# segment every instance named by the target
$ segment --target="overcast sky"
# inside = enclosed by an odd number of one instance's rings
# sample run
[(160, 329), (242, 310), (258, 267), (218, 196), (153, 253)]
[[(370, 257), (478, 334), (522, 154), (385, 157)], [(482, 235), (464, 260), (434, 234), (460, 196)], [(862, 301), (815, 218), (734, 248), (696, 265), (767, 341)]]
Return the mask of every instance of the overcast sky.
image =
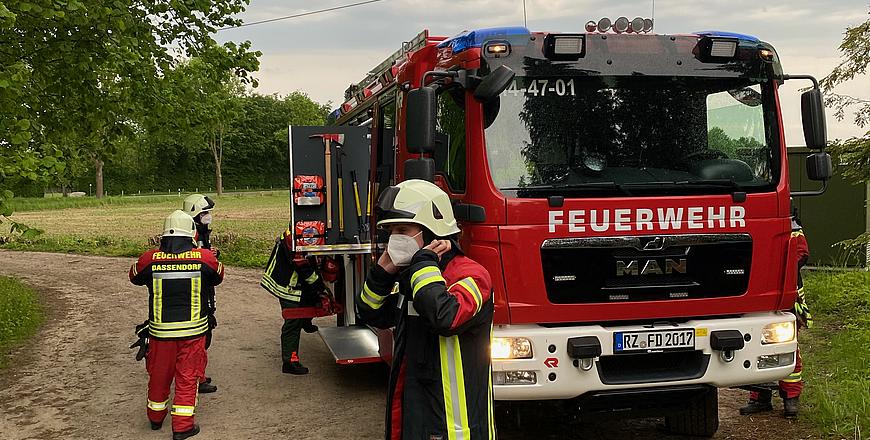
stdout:
[[(429, 29), (431, 34), (452, 36), (466, 29), (523, 24), (523, 0), (486, 0), (464, 1), (430, 0), (384, 0), (377, 3), (306, 17), (222, 31), (218, 33), (219, 40), (252, 41), (255, 49), (262, 51), (259, 93), (285, 94), (298, 90), (323, 103), (330, 101), (337, 107), (348, 85), (361, 80), (369, 70), (422, 30)], [(846, 27), (864, 21), (870, 8), (870, 0), (792, 0), (787, 2), (758, 0), (658, 0), (655, 5), (655, 33), (683, 33), (713, 29), (753, 34), (775, 46), (786, 73), (825, 76), (839, 61), (837, 49)], [(528, 26), (531, 31), (582, 31), (586, 22), (604, 17), (650, 17), (653, 9), (651, 0), (526, 0)], [(351, 3), (359, 0), (253, 0), (241, 19), (250, 22)], [(781, 89), (782, 102), (788, 145), (803, 144), (800, 120), (798, 89), (808, 83), (792, 81)], [(836, 121), (828, 110), (829, 139), (843, 138), (864, 133), (848, 121)], [(837, 91), (866, 97), (870, 96), (870, 78), (866, 77), (842, 87)]]

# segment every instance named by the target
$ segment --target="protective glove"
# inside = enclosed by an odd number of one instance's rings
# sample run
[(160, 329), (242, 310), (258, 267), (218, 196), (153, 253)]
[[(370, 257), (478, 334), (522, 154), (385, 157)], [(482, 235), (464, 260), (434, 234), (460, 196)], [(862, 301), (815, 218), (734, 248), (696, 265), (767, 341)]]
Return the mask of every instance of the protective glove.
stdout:
[(135, 356), (136, 361), (140, 361), (146, 356), (149, 346), (147, 338), (142, 337), (132, 344), (130, 345), (130, 349), (137, 347), (139, 348)]
[(135, 328), (135, 333), (138, 338), (138, 340), (132, 344), (131, 344), (129, 348), (140, 347), (135, 357), (136, 361), (140, 361), (146, 356), (148, 349), (148, 337), (150, 336), (149, 329), (149, 321), (145, 320), (142, 324), (137, 325)]
[(218, 324), (216, 319), (215, 315), (211, 314), (208, 317), (209, 330), (216, 328)]

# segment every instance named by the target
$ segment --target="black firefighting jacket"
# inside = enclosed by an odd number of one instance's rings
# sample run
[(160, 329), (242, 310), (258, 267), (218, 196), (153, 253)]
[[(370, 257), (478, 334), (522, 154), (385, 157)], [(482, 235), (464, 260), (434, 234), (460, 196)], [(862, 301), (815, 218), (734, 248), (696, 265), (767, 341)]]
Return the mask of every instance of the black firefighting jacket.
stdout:
[(355, 302), (361, 321), (379, 328), (394, 328), (394, 348), (388, 395), (385, 438), (389, 440), (410, 439), (472, 440), (496, 438), (493, 418), (490, 352), (493, 312), (492, 285), (489, 273), (479, 264), (455, 250), (445, 254), (439, 263), (438, 256), (430, 250), (421, 250), (415, 255), (409, 268), (393, 276), (377, 264), (371, 269), (363, 288)]
[(292, 234), (288, 228), (276, 242), (269, 259), (260, 284), (263, 288), (276, 297), (298, 305), (309, 305), (316, 298), (315, 294), (321, 292), (325, 287), (321, 279), (315, 271), (315, 266), (311, 264), (303, 257), (296, 257), (291, 249)]
[(134, 285), (147, 285), (149, 292), (149, 310), (148, 329), (150, 337), (161, 339), (182, 339), (195, 337), (205, 334), (209, 329), (209, 301), (214, 295), (214, 287), (222, 282), (224, 275), (224, 269), (210, 250), (195, 248), (191, 240), (168, 237), (161, 242), (161, 248), (149, 251), (142, 255), (130, 269), (129, 278)]

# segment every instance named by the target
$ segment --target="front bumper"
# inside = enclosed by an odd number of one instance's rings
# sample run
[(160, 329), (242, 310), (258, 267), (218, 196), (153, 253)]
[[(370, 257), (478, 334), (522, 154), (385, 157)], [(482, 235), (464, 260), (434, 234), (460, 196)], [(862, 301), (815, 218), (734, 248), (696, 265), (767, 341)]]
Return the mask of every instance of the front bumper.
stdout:
[[(517, 325), (497, 326), (494, 330), (495, 337), (523, 337), (531, 340), (533, 359), (493, 360), (493, 373), (517, 371), (535, 372), (536, 383), (527, 385), (494, 385), (494, 399), (499, 400), (532, 400), (571, 399), (593, 392), (649, 388), (680, 385), (708, 385), (716, 387), (729, 387), (775, 381), (784, 378), (793, 371), (797, 340), (776, 344), (762, 345), (762, 328), (766, 325), (795, 319), (791, 312), (770, 313), (750, 314), (734, 318), (712, 319), (697, 319), (678, 324), (655, 324), (653, 329), (695, 329), (695, 351), (640, 354), (614, 354), (613, 333), (628, 331), (648, 331), (652, 327), (641, 325), (607, 326), (592, 325), (550, 328), (536, 325)], [(601, 344), (601, 355), (595, 358), (591, 369), (584, 371), (568, 354), (568, 339), (584, 336), (595, 336)], [(748, 339), (742, 349), (733, 352), (733, 359), (729, 361), (718, 351), (712, 349), (709, 335), (715, 331), (737, 330)], [(792, 361), (773, 368), (759, 368), (759, 356), (781, 355)]]

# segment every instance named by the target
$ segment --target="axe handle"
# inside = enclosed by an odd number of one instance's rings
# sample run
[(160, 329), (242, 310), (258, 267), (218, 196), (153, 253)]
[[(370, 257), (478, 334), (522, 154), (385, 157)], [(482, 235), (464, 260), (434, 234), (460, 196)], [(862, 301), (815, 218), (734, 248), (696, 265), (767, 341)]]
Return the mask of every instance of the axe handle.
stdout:
[(324, 139), (325, 151), (325, 169), (326, 191), (326, 207), (327, 211), (326, 220), (327, 230), (332, 229), (332, 194), (333, 188), (332, 181), (331, 150), (330, 139)]

